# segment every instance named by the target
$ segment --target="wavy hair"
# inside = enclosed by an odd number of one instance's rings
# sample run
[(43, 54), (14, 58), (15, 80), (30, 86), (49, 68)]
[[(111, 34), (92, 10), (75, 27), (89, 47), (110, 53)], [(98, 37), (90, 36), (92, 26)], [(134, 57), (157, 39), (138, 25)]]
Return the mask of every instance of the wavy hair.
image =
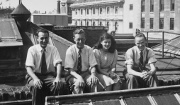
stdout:
[(101, 43), (102, 41), (106, 39), (110, 39), (111, 41), (111, 45), (109, 49), (107, 50), (111, 53), (115, 53), (114, 52), (116, 49), (116, 42), (112, 35), (111, 35), (107, 33), (103, 33), (100, 37), (98, 42), (97, 42), (93, 48), (96, 49), (102, 49), (103, 47)]

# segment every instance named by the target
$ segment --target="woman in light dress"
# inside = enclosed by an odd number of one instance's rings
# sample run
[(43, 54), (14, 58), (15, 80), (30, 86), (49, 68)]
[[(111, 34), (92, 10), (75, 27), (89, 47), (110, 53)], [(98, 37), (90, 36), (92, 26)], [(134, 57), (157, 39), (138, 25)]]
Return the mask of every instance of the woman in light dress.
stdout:
[[(116, 43), (112, 35), (111, 35), (107, 33), (103, 33), (98, 42), (94, 47), (94, 49), (93, 51), (96, 58), (98, 64), (97, 67), (98, 76), (99, 82), (104, 89), (104, 90), (108, 91), (115, 90), (119, 90), (120, 88), (120, 82), (121, 84), (120, 77), (115, 73), (116, 69), (116, 65), (118, 56), (118, 53), (116, 49)], [(101, 91), (100, 89), (99, 91)]]

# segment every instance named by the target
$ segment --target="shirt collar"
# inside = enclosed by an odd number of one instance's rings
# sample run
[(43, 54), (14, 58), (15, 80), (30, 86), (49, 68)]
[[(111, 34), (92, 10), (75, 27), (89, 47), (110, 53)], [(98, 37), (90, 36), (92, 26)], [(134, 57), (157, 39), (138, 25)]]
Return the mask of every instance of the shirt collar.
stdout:
[[(37, 50), (40, 52), (44, 51), (43, 50), (43, 49), (40, 45), (39, 43), (37, 46)], [(47, 50), (47, 48), (48, 44), (45, 49), (45, 53)]]
[[(137, 46), (134, 47), (136, 48), (138, 53), (140, 53), (141, 52)], [(146, 48), (146, 46), (143, 51), (144, 54)]]
[[(75, 48), (77, 52), (78, 53), (80, 49), (76, 47), (78, 46), (75, 45)], [(82, 50), (81, 48), (81, 54), (83, 50), (85, 46), (84, 46)]]

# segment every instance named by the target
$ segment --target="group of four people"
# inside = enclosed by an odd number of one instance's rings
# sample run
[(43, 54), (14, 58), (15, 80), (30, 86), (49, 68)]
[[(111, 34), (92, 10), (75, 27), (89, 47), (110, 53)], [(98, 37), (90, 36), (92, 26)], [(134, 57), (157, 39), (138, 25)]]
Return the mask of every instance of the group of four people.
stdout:
[[(105, 33), (102, 34), (97, 44), (92, 48), (86, 45), (85, 46), (86, 36), (84, 29), (76, 29), (73, 33), (73, 37), (75, 44), (69, 47), (66, 52), (65, 60), (64, 69), (69, 72), (69, 75), (65, 77), (66, 82), (68, 83), (73, 94), (81, 94), (85, 92), (112, 91), (110, 90), (120, 90), (121, 81), (120, 77), (116, 73), (116, 66), (118, 55), (116, 48), (116, 43), (112, 35)], [(44, 105), (45, 100), (45, 96), (54, 95), (60, 95), (62, 88), (61, 71), (62, 61), (60, 56), (56, 47), (48, 44), (49, 40), (49, 34), (47, 30), (41, 29), (37, 31), (38, 39), (39, 44), (33, 46), (29, 48), (27, 55), (26, 63), (25, 63), (28, 75), (26, 76), (28, 84), (33, 87), (33, 105)], [(149, 48), (145, 47), (146, 41), (146, 37), (141, 33), (135, 36), (135, 44), (137, 45), (127, 51), (125, 56), (126, 60), (125, 64), (126, 64), (127, 69), (124, 70), (124, 76), (126, 80), (127, 84), (127, 88), (130, 89), (142, 87), (156, 87), (158, 84), (157, 78), (155, 74), (156, 70), (155, 64), (156, 60), (154, 56), (154, 52)], [(150, 70), (145, 67), (146, 63), (150, 65)], [(140, 56), (143, 55), (143, 57)]]

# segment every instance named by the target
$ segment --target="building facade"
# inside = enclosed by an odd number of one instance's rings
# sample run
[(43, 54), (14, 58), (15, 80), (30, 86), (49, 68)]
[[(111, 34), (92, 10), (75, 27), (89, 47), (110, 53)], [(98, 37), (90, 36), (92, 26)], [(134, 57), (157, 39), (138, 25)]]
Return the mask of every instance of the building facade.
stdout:
[(180, 33), (180, 0), (141, 0), (141, 30), (150, 31), (167, 31), (171, 32)]
[(118, 34), (129, 33), (134, 33), (136, 29), (139, 29), (145, 31), (168, 31), (173, 32), (180, 33), (180, 28), (179, 30), (180, 22), (180, 0), (80, 0), (71, 5), (72, 13), (72, 25), (81, 26), (106, 26), (109, 30), (110, 31), (114, 31)]

